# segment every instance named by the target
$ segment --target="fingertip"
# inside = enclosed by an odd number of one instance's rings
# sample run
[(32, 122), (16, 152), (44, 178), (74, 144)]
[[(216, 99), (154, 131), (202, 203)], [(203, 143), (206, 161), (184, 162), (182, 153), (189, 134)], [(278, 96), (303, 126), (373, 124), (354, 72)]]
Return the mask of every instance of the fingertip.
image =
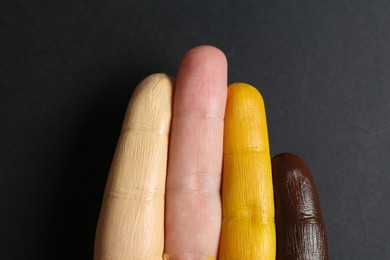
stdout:
[(299, 222), (314, 219), (321, 222), (322, 220), (320, 204), (315, 184), (309, 169), (303, 160), (297, 155), (290, 153), (282, 153), (273, 157), (271, 161), (275, 195), (275, 202), (277, 208), (290, 216), (289, 220)]
[(240, 82), (229, 85), (228, 89), (226, 110), (225, 117), (225, 135), (228, 136), (236, 132), (246, 133), (239, 139), (229, 138), (225, 138), (224, 145), (224, 151), (226, 154), (245, 149), (263, 151), (269, 153), (268, 133), (265, 107), (263, 99), (259, 91), (254, 87), (246, 83)]
[(190, 49), (184, 54), (182, 59), (181, 61), (181, 65), (192, 65), (194, 61), (198, 60), (198, 59), (202, 61), (202, 63), (209, 62), (214, 64), (215, 65), (222, 66), (226, 68), (227, 68), (227, 60), (226, 56), (222, 50), (214, 46), (208, 45), (200, 45)]
[(295, 160), (299, 161), (304, 164), (305, 164), (302, 158), (295, 154), (288, 152), (282, 152), (284, 153), (280, 153), (274, 156), (272, 159), (272, 160), (276, 159), (274, 160)]
[(312, 189), (315, 189), (315, 185), (310, 171), (308, 167), (302, 158), (292, 153), (284, 152), (286, 153), (281, 153), (274, 156), (271, 161), (272, 163), (274, 178), (282, 183), (287, 182), (292, 180), (307, 179)]
[(213, 117), (223, 119), (225, 111), (227, 88), (227, 60), (225, 54), (218, 48), (211, 46), (203, 45), (192, 48), (185, 53), (181, 61), (178, 69), (175, 95), (174, 102), (174, 114), (179, 114), (183, 115), (196, 114), (209, 117)]
[(178, 71), (178, 79), (184, 74), (188, 74), (189, 72), (192, 74), (199, 74), (199, 76), (208, 78), (207, 76), (208, 74), (213, 75), (213, 78), (216, 79), (224, 77), (226, 78), (226, 82), (224, 87), (227, 88), (227, 59), (224, 53), (219, 49), (213, 46), (206, 45), (202, 45), (189, 49), (183, 56), (180, 63)]
[(122, 127), (122, 134), (133, 129), (138, 130), (167, 134), (169, 131), (171, 117), (172, 103), (172, 97), (174, 90), (174, 78), (164, 73), (156, 73), (148, 76), (141, 81), (137, 86), (130, 100)]
[(228, 87), (229, 92), (235, 93), (238, 92), (247, 92), (252, 94), (253, 95), (260, 95), (261, 97), (261, 93), (253, 86), (247, 83), (241, 82), (233, 82), (235, 83), (231, 83)]
[(242, 116), (251, 116), (244, 111), (250, 112), (262, 110), (265, 110), (264, 105), (264, 101), (262, 96), (260, 92), (253, 86), (249, 84), (241, 82), (237, 82), (229, 85), (228, 90), (227, 99), (228, 101), (227, 112), (232, 113), (233, 116), (237, 116), (234, 114), (238, 114)]

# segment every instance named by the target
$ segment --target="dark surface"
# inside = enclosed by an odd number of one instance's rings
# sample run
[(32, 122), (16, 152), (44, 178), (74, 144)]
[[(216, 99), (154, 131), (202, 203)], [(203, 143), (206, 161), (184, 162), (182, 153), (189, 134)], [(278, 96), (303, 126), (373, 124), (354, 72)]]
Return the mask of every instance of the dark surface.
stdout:
[(274, 193), (275, 209), (275, 217), (277, 245), (277, 249), (276, 260), (328, 260), (328, 249), (326, 232), (319, 200), (315, 184), (309, 169), (303, 160), (294, 154), (288, 153), (283, 153), (275, 156), (272, 160), (272, 173)]
[(244, 81), (256, 86), (263, 93), (267, 110), (272, 155), (286, 151), (297, 153), (308, 163), (317, 185), (328, 233), (330, 259), (390, 259), (390, 159), (390, 0), (274, 1), (141, 1), (127, 0), (99, 1), (8, 1), (0, 1), (0, 259), (91, 259), (95, 229), (105, 182), (126, 107), (134, 86), (146, 75), (161, 71), (174, 75), (181, 56), (189, 48), (199, 44), (217, 45), (226, 53), (229, 63), (229, 82)]

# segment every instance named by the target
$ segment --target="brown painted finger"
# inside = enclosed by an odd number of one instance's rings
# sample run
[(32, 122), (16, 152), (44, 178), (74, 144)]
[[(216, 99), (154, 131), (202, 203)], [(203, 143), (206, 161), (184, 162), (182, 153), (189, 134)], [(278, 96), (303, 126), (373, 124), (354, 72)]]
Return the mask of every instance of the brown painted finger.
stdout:
[(309, 170), (302, 159), (293, 154), (286, 153), (275, 156), (272, 160), (272, 170), (274, 186), (276, 224), (277, 236), (277, 259), (290, 260), (302, 259), (313, 260), (328, 259), (327, 237), (320, 206), (319, 200), (313, 179)]

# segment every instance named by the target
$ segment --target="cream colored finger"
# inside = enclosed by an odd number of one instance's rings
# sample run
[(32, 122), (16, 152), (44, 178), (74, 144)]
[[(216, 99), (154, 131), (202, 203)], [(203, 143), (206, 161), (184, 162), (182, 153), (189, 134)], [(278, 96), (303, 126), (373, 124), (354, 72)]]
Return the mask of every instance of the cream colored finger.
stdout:
[(173, 83), (172, 79), (164, 74), (153, 74), (142, 81), (137, 87), (130, 101), (126, 114), (108, 178), (97, 228), (95, 241), (94, 260), (100, 260), (143, 259), (158, 260), (162, 259), (164, 244), (164, 203), (169, 131), (170, 131)]

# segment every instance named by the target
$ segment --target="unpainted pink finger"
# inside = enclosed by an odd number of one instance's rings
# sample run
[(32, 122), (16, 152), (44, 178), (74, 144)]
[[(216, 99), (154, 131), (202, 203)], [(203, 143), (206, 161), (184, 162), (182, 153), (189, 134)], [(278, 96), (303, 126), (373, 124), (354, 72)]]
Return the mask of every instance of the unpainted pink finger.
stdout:
[(169, 260), (182, 259), (206, 259), (211, 256), (217, 256), (221, 219), (221, 202), (220, 193), (222, 162), (223, 124), (227, 91), (227, 65), (226, 58), (222, 52), (214, 47), (208, 46), (201, 46), (192, 49), (185, 54), (179, 67), (176, 85), (169, 152), (166, 199), (165, 228), (166, 232), (165, 247), (165, 253), (169, 255)]

